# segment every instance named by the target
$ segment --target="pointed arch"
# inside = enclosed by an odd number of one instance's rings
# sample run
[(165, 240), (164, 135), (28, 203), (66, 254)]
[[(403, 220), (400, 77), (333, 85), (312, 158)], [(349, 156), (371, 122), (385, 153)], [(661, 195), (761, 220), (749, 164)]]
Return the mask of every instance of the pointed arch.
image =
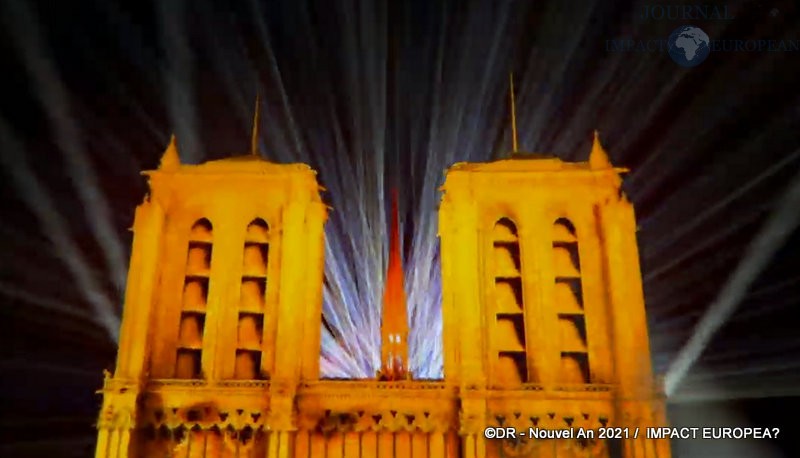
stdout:
[(201, 365), (208, 298), (213, 247), (213, 226), (207, 218), (200, 218), (194, 222), (189, 231), (188, 244), (179, 327), (178, 345), (174, 373), (175, 378), (182, 379), (202, 379), (202, 369)]
[(246, 240), (250, 242), (261, 243), (268, 243), (269, 231), (269, 225), (263, 218), (255, 218), (248, 224), (247, 229)]
[(560, 343), (560, 355), (561, 365), (559, 380), (563, 383), (590, 383), (588, 340), (582, 290), (582, 279), (577, 230), (574, 223), (567, 218), (559, 217), (553, 224), (552, 233), (554, 289), (554, 299), (558, 320)]
[(270, 370), (268, 362), (264, 360), (264, 343), (265, 315), (269, 265), (269, 226), (266, 220), (257, 217), (250, 222), (246, 228), (244, 245), (240, 296), (237, 317), (237, 343), (235, 353), (234, 379), (257, 380), (268, 378)]
[(492, 243), (493, 247), (495, 319), (491, 339), (494, 344), (493, 356), (494, 362), (494, 382), (500, 385), (517, 385), (530, 382), (525, 321), (525, 309), (522, 288), (522, 265), (520, 255), (520, 240), (517, 224), (509, 217), (502, 217), (496, 221), (492, 229)]
[(211, 242), (213, 233), (213, 227), (209, 219), (205, 218), (199, 218), (192, 226), (190, 232), (190, 241), (202, 241)]
[(496, 241), (518, 241), (518, 229), (516, 223), (511, 219), (507, 217), (502, 217), (496, 221), (493, 227), (493, 239)]
[(559, 217), (554, 223), (553, 227), (554, 237), (554, 241), (569, 242), (577, 242), (577, 232), (574, 224), (568, 219), (564, 217)]

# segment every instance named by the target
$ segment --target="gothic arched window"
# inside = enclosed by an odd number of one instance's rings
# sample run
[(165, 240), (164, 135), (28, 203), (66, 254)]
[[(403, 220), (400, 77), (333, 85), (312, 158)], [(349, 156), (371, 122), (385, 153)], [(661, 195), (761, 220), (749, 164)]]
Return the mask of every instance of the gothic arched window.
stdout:
[(574, 224), (566, 218), (558, 218), (553, 225), (553, 264), (555, 280), (554, 304), (558, 315), (561, 366), (559, 380), (564, 383), (574, 383), (578, 384), (590, 382), (586, 323), (582, 291), (581, 267), (577, 234)]
[(495, 377), (499, 383), (504, 385), (525, 383), (530, 381), (527, 356), (524, 307), (522, 289), (522, 270), (520, 254), (520, 242), (517, 227), (509, 218), (502, 218), (496, 222), (492, 230), (494, 265), (495, 322), (493, 339), (495, 343), (496, 371)]
[(234, 377), (238, 379), (251, 380), (269, 378), (262, 361), (264, 332), (264, 317), (267, 279), (269, 260), (269, 226), (263, 219), (257, 218), (248, 225), (245, 239), (242, 271), (240, 301), (237, 318), (237, 340)]
[(202, 377), (201, 364), (203, 337), (206, 317), (212, 250), (212, 225), (208, 219), (203, 218), (195, 222), (190, 231), (183, 290), (183, 298), (181, 306), (180, 322), (175, 372), (175, 378), (184, 379), (196, 379)]

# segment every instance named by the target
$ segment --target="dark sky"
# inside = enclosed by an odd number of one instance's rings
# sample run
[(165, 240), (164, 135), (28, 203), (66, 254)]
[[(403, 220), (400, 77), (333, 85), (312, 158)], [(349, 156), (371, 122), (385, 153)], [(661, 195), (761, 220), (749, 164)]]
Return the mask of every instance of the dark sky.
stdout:
[[(0, 456), (90, 456), (102, 369), (114, 367), (115, 347), (107, 330), (120, 311), (134, 209), (147, 191), (139, 170), (155, 167), (171, 133), (176, 133), (186, 163), (248, 153), (254, 94), (262, 93), (261, 152), (273, 161), (305, 161), (318, 170), (334, 212), (328, 227), (328, 239), (347, 253), (329, 262), (328, 270), (348, 272), (343, 289), (357, 289), (359, 275), (375, 276), (377, 268), (358, 268), (372, 248), (382, 253), (384, 214), (383, 197), (389, 187), (400, 185), (407, 257), (413, 290), (423, 290), (439, 259), (434, 256), (436, 192), (445, 168), (456, 161), (500, 158), (509, 151), (508, 74), (515, 73), (520, 147), (574, 161), (587, 159), (592, 131), (598, 129), (614, 164), (631, 168), (624, 185), (638, 212), (640, 249), (654, 363), (659, 374), (665, 374), (714, 302), (736, 310), (705, 321), (717, 328), (673, 398), (676, 422), (697, 423), (695, 412), (727, 411), (707, 421), (730, 425), (783, 426), (784, 442), (792, 431), (777, 406), (798, 408), (800, 369), (797, 309), (800, 295), (800, 237), (797, 227), (800, 162), (800, 9), (794, 1), (668, 2), (721, 8), (732, 19), (640, 18), (641, 11), (668, 3), (573, 0), (535, 1), (216, 1), (208, 0), (143, 2), (2, 0), (0, 126), (2, 213), (0, 217), (0, 406)], [(684, 24), (701, 28), (712, 40), (774, 40), (774, 47), (794, 45), (795, 51), (744, 50), (714, 51), (698, 66), (684, 69), (665, 51), (618, 50), (619, 39), (654, 46)], [(368, 305), (334, 300), (326, 308), (326, 320)], [(418, 292), (420, 316), (435, 317), (436, 294)], [(434, 364), (436, 345), (419, 343), (419, 366)], [(771, 456), (770, 443), (766, 447), (723, 456)], [(416, 333), (417, 343), (433, 340), (437, 333), (429, 326)], [(347, 356), (368, 368), (370, 355)], [(680, 456), (713, 456), (691, 449)], [(357, 291), (355, 297), (372, 297), (373, 291)]]

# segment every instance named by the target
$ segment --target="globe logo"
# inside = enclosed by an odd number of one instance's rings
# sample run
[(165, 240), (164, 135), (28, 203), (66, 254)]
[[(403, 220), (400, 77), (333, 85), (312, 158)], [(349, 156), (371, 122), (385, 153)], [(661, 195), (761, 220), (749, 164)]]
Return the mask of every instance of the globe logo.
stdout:
[(668, 40), (668, 51), (671, 58), (679, 65), (685, 67), (695, 67), (704, 61), (710, 53), (709, 38), (707, 34), (702, 30), (693, 26), (681, 26), (672, 32)]

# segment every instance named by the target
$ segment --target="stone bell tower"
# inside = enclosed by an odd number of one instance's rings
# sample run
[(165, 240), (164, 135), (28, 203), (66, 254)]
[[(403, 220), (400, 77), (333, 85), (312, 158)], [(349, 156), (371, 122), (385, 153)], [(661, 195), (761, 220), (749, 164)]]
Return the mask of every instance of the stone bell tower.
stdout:
[[(638, 253), (633, 207), (621, 190), (621, 169), (613, 167), (596, 134), (588, 162), (568, 163), (553, 157), (515, 152), (510, 158), (487, 163), (459, 163), (448, 169), (439, 217), (442, 255), (445, 378), (458, 380), (461, 402), (461, 431), (464, 457), (517, 456), (669, 457), (669, 442), (644, 440), (645, 427), (665, 424), (663, 400), (653, 380)], [(550, 429), (580, 427), (595, 431), (604, 426), (630, 427), (615, 440), (537, 440), (495, 441), (483, 439), (482, 428), (492, 425)]]
[(315, 172), (303, 164), (274, 164), (254, 154), (195, 165), (181, 165), (174, 137), (156, 170), (147, 172), (151, 192), (137, 209), (133, 228), (134, 237), (117, 365), (113, 375), (106, 374), (96, 458), (168, 456), (249, 457), (286, 456), (295, 426), (294, 396), (299, 381), (319, 379), (320, 330), (324, 244), (323, 228), (327, 210), (320, 198)]

